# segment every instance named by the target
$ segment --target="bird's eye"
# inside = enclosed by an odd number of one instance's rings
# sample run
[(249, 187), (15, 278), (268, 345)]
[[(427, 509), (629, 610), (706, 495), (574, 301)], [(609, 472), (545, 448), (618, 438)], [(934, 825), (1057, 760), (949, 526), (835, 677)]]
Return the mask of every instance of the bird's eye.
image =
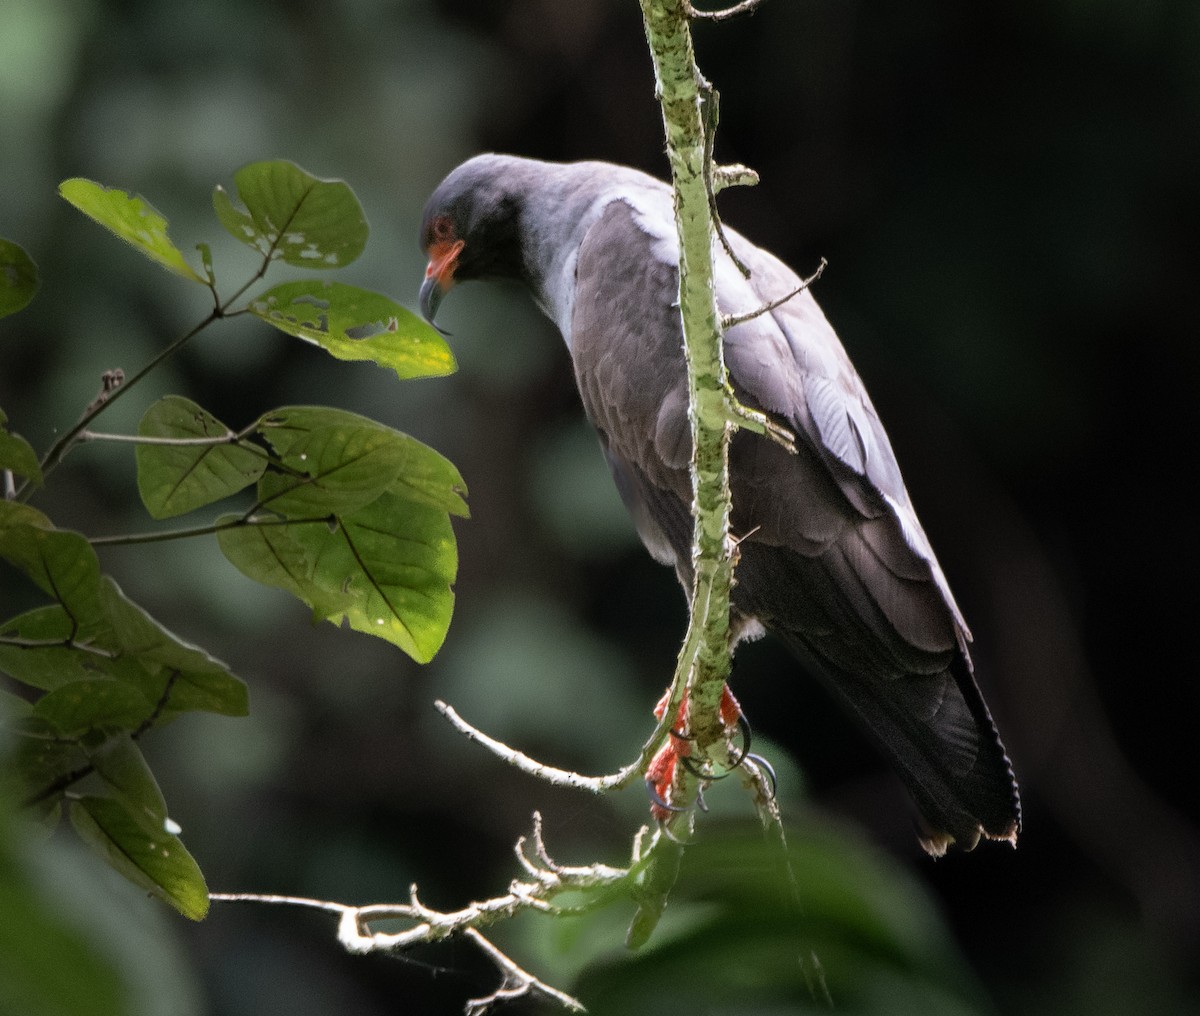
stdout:
[(449, 241), (453, 239), (455, 231), (452, 221), (448, 215), (439, 215), (432, 221), (432, 236), (435, 241)]

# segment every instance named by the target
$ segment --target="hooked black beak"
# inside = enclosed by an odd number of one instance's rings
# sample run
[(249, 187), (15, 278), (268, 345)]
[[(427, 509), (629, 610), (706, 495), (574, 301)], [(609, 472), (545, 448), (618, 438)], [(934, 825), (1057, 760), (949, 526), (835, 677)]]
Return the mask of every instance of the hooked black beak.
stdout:
[(419, 293), (419, 304), (422, 315), (427, 322), (436, 326), (435, 321), (436, 312), (443, 298), (444, 293), (436, 275), (428, 274), (422, 283)]

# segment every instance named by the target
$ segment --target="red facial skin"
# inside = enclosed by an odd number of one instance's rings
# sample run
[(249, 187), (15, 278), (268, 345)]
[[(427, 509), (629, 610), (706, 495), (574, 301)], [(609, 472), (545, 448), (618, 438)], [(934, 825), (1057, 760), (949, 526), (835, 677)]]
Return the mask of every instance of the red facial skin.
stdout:
[(434, 278), (443, 294), (448, 291), (454, 283), (453, 275), (457, 265), (457, 258), (466, 243), (455, 236), (453, 225), (447, 216), (439, 216), (431, 223), (431, 236), (428, 246), (430, 259), (426, 269), (426, 278)]

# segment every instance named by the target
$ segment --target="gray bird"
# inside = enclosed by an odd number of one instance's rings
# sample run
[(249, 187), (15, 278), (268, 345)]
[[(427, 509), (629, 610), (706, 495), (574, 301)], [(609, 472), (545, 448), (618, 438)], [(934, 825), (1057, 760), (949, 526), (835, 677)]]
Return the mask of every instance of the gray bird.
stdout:
[[(746, 430), (733, 437), (730, 458), (734, 535), (743, 535), (733, 594), (734, 622), (745, 637), (768, 631), (785, 641), (868, 733), (905, 782), (917, 806), (919, 841), (935, 857), (952, 842), (970, 850), (982, 836), (1015, 843), (1020, 827), (1019, 795), (1008, 757), (974, 678), (968, 647), (971, 636), (911, 503), (886, 433), (840, 341), (810, 293), (806, 290), (775, 309), (727, 330), (724, 355), (735, 394), (744, 404), (765, 412), (796, 435), (797, 454)], [(430, 259), (420, 294), (421, 310), (431, 322), (443, 296), (455, 283), (475, 279), (511, 279), (523, 283), (565, 339), (585, 411), (598, 434), (617, 487), (652, 557), (674, 567), (686, 593), (691, 588), (690, 431), (678, 296), (678, 248), (670, 187), (638, 171), (600, 162), (557, 164), (501, 155), (481, 155), (460, 165), (435, 189), (424, 210), (420, 242)], [(725, 316), (749, 313), (798, 287), (800, 278), (774, 256), (727, 230), (731, 247), (752, 273), (747, 280), (724, 251), (714, 248), (718, 304)]]

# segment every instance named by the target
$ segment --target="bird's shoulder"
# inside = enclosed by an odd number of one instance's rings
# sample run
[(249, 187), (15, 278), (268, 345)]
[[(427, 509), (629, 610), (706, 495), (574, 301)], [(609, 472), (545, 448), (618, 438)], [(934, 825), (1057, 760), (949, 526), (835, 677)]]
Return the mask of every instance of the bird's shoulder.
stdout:
[(569, 340), (574, 368), (584, 407), (592, 423), (604, 433), (614, 451), (665, 488), (686, 490), (686, 472), (690, 454), (690, 433), (687, 426), (687, 392), (678, 306), (677, 248), (672, 231), (663, 228), (654, 190), (642, 194), (626, 191), (600, 204), (579, 246), (574, 271), (575, 286)]

